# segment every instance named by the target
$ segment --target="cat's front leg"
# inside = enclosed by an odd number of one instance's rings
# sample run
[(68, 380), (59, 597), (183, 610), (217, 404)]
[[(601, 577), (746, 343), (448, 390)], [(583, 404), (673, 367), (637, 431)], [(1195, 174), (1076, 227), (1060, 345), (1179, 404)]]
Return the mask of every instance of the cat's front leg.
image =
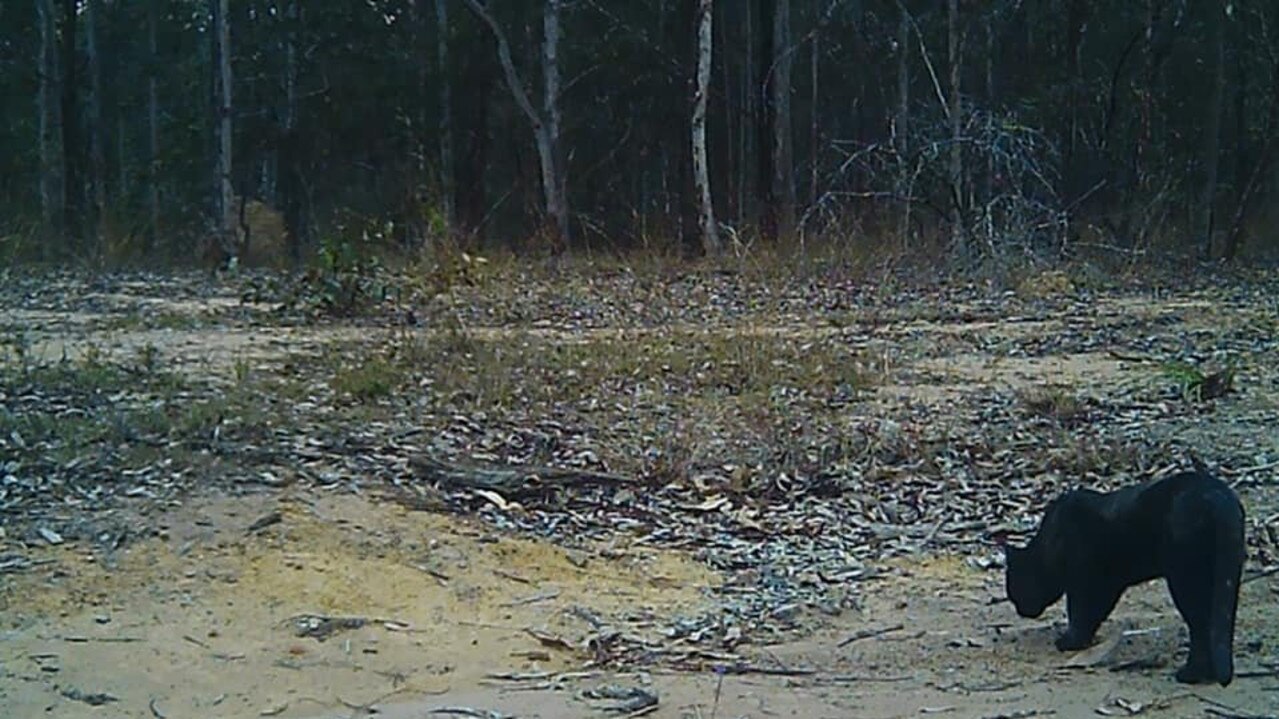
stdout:
[(1066, 631), (1056, 639), (1055, 646), (1061, 651), (1074, 651), (1084, 649), (1091, 644), (1097, 630), (1113, 609), (1122, 591), (1090, 586), (1067, 590), (1067, 609), (1068, 625)]

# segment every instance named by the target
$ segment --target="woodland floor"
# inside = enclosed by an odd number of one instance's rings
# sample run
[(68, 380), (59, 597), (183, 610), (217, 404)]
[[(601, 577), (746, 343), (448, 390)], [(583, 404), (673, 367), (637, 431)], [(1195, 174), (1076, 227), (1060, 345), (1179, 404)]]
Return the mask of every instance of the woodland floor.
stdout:
[[(919, 285), (834, 271), (728, 273), (581, 267), (552, 277), (470, 264), (416, 277), (370, 273), (299, 281), (268, 277), (0, 275), (0, 714), (16, 717), (776, 717), (1279, 716), (1279, 495), (1279, 275), (1214, 276), (1175, 282), (1046, 273), (1009, 285)], [(1249, 513), (1249, 556), (1236, 640), (1237, 680), (1229, 687), (1182, 687), (1170, 678), (1184, 655), (1185, 629), (1160, 583), (1130, 591), (1092, 649), (1066, 656), (1051, 648), (1061, 606), (1035, 621), (1018, 618), (1003, 598), (999, 538), (1024, 538), (1047, 499), (1068, 486), (1111, 487), (1188, 466), (1193, 453), (1235, 485)], [(1232, 370), (1232, 390), (1218, 396), (1207, 375)], [(354, 299), (386, 290), (392, 299), (356, 307)]]

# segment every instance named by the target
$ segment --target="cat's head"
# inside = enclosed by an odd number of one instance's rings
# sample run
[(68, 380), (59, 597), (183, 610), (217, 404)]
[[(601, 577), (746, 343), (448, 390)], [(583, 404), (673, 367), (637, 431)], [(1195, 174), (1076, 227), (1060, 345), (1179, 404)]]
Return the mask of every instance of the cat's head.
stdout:
[(1064, 590), (1060, 582), (1045, 566), (1035, 546), (1020, 548), (1005, 544), (1006, 590), (1007, 596), (1020, 616), (1028, 618), (1035, 618), (1040, 616), (1046, 608), (1062, 597)]

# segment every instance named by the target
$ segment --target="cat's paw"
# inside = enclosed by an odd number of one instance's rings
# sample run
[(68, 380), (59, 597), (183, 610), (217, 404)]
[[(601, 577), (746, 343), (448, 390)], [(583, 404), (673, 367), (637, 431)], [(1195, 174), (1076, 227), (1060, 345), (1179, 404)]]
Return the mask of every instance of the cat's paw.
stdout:
[(1091, 637), (1080, 637), (1069, 629), (1055, 640), (1055, 646), (1060, 651), (1076, 651), (1084, 649), (1091, 645)]
[(1179, 669), (1175, 674), (1175, 678), (1178, 682), (1188, 684), (1199, 684), (1218, 683), (1224, 686), (1230, 683), (1230, 677), (1219, 677), (1209, 664), (1205, 661), (1188, 661), (1186, 665)]

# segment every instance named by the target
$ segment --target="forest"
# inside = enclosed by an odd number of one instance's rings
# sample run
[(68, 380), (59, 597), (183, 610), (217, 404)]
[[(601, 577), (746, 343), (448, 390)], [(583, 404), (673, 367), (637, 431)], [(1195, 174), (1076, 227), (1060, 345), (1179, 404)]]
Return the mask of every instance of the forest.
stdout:
[(0, 0), (0, 714), (17, 717), (570, 718), (733, 719), (788, 717), (995, 719), (1082, 717), (1276, 719), (1279, 667), (1279, 1), (1254, 0)]
[(880, 248), (944, 256), (956, 263), (1015, 257), (1055, 260), (1087, 253), (1233, 260), (1274, 254), (1275, 135), (1279, 132), (1279, 7), (1255, 0), (1210, 2), (1069, 0), (809, 0), (550, 0), (543, 2), (384, 0), (303, 3), (299, 0), (41, 0), (0, 7), (0, 158), (0, 256), (23, 260), (178, 261), (233, 255), (264, 264), (300, 263), (327, 242), (396, 250), (441, 246), (539, 253), (649, 249), (693, 255), (760, 247)]

